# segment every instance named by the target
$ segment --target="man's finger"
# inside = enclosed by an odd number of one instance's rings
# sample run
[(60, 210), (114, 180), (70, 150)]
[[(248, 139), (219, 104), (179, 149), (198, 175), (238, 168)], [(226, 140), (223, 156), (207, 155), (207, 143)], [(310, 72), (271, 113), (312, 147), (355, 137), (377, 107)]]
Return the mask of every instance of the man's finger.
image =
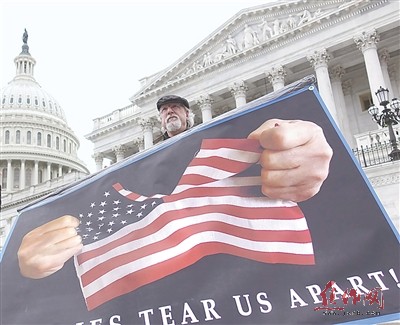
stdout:
[(293, 120), (289, 121), (274, 119), (266, 122), (248, 136), (250, 138), (259, 140), (262, 147), (266, 149), (278, 151), (285, 150), (304, 145), (313, 139), (316, 135), (321, 133), (322, 129), (312, 122)]
[(79, 219), (76, 218), (70, 215), (65, 215), (61, 217), (60, 217), (45, 224), (34, 229), (31, 233), (40, 234), (40, 235), (49, 232), (56, 230), (70, 227), (75, 228), (79, 226)]
[(80, 249), (78, 248), (82, 248), (82, 237), (76, 234), (74, 236), (66, 238), (66, 239), (56, 243), (55, 246), (56, 247), (58, 251), (72, 249), (73, 251), (78, 250)]

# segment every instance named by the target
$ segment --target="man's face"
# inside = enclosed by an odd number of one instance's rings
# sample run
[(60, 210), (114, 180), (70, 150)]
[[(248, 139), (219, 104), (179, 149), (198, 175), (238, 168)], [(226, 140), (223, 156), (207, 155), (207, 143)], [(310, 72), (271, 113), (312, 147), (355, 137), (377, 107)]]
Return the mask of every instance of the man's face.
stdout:
[(176, 103), (168, 103), (160, 106), (161, 125), (166, 129), (169, 136), (173, 136), (178, 134), (186, 130), (187, 125), (188, 111), (183, 105)]

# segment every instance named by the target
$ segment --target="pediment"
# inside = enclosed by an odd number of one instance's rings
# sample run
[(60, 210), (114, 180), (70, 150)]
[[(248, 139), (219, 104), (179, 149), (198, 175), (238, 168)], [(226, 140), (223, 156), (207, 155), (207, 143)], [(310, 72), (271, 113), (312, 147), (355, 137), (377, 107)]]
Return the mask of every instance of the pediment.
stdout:
[(130, 98), (132, 102), (139, 102), (157, 92), (164, 91), (169, 88), (206, 74), (232, 63), (239, 62), (249, 56), (272, 48), (281, 42), (307, 36), (307, 32), (332, 20), (339, 21), (339, 17), (349, 14), (368, 4), (365, 0), (309, 0), (299, 1), (280, 1), (242, 10), (212, 33), (205, 39), (170, 66), (161, 72), (150, 77), (142, 79), (142, 88)]

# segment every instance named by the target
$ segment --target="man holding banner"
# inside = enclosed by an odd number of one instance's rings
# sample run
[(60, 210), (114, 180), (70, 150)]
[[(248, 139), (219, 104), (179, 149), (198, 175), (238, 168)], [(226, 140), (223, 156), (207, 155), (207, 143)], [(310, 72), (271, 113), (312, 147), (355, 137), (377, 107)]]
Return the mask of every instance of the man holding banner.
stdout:
[[(267, 121), (247, 137), (258, 140), (263, 149), (260, 161), (261, 167), (262, 191), (265, 196), (274, 199), (281, 199), (299, 202), (306, 200), (315, 195), (328, 175), (332, 151), (324, 136), (322, 129), (312, 122), (279, 120), (272, 119)], [(65, 262), (82, 249), (82, 239), (75, 229), (79, 226), (80, 219), (67, 215), (51, 221), (33, 230), (25, 236), (19, 249), (18, 256), (21, 273), (26, 277), (35, 279), (47, 277), (62, 268)], [(193, 126), (193, 114), (186, 99), (175, 95), (168, 95), (158, 99), (157, 106), (160, 114), (162, 130), (166, 139), (177, 135)]]
[(161, 98), (157, 105), (165, 138), (172, 138), (58, 191), (22, 209), (3, 255), (1, 266), (3, 300), (1, 305), (2, 323), (9, 325), (48, 324), (98, 325), (213, 324), (334, 324), (362, 320), (376, 323), (398, 319), (400, 291), (399, 276), (399, 237), (338, 130), (311, 80), (307, 79), (289, 85), (281, 91), (267, 95), (193, 129), (189, 105), (183, 97), (171, 96)]

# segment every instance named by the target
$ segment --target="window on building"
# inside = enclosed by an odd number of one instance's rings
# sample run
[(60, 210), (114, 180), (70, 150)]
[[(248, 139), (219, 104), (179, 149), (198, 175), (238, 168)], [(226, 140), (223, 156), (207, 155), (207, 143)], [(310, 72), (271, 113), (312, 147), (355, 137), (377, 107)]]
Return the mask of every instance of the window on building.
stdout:
[(51, 148), (51, 136), (49, 133), (47, 136), (47, 147), (50, 148)]
[(2, 190), (6, 190), (7, 184), (7, 168), (3, 168), (1, 172), (1, 184)]
[(37, 145), (39, 146), (43, 145), (41, 144), (42, 136), (41, 132), (38, 132), (37, 135)]
[(11, 96), (10, 99), (10, 104), (14, 103), (13, 102), (13, 96)]
[(363, 112), (368, 110), (373, 103), (373, 100), (370, 92), (366, 92), (368, 93), (361, 94), (359, 97), (361, 105), (361, 108)]
[(35, 98), (35, 105), (38, 106), (38, 100), (39, 99)]
[(31, 144), (31, 131), (27, 131), (27, 144)]
[(72, 145), (73, 144), (69, 143), (69, 153), (72, 153)]
[(3, 97), (2, 102), (2, 104), (5, 104), (6, 100), (6, 97)]
[(20, 144), (21, 138), (21, 134), (20, 130), (17, 130), (16, 133), (16, 144)]
[(10, 132), (11, 131), (7, 130), (5, 132), (5, 144), (9, 144), (10, 142)]
[(22, 98), (23, 97), (19, 96), (18, 101), (19, 104), (23, 103), (22, 102)]
[(58, 136), (56, 138), (56, 150), (59, 150), (60, 148), (60, 140)]
[(38, 172), (38, 183), (42, 183), (43, 181), (43, 171), (39, 169)]
[(18, 189), (19, 188), (20, 174), (20, 167), (19, 169), (18, 167), (14, 169), (14, 175), (13, 179), (14, 179), (13, 185), (14, 189)]
[(67, 143), (65, 139), (63, 141), (63, 151), (66, 152), (67, 150)]
[(30, 104), (30, 99), (31, 98), (27, 97), (27, 104)]
[(32, 170), (31, 168), (27, 168), (25, 174), (25, 183), (26, 187), (30, 187), (32, 184)]

